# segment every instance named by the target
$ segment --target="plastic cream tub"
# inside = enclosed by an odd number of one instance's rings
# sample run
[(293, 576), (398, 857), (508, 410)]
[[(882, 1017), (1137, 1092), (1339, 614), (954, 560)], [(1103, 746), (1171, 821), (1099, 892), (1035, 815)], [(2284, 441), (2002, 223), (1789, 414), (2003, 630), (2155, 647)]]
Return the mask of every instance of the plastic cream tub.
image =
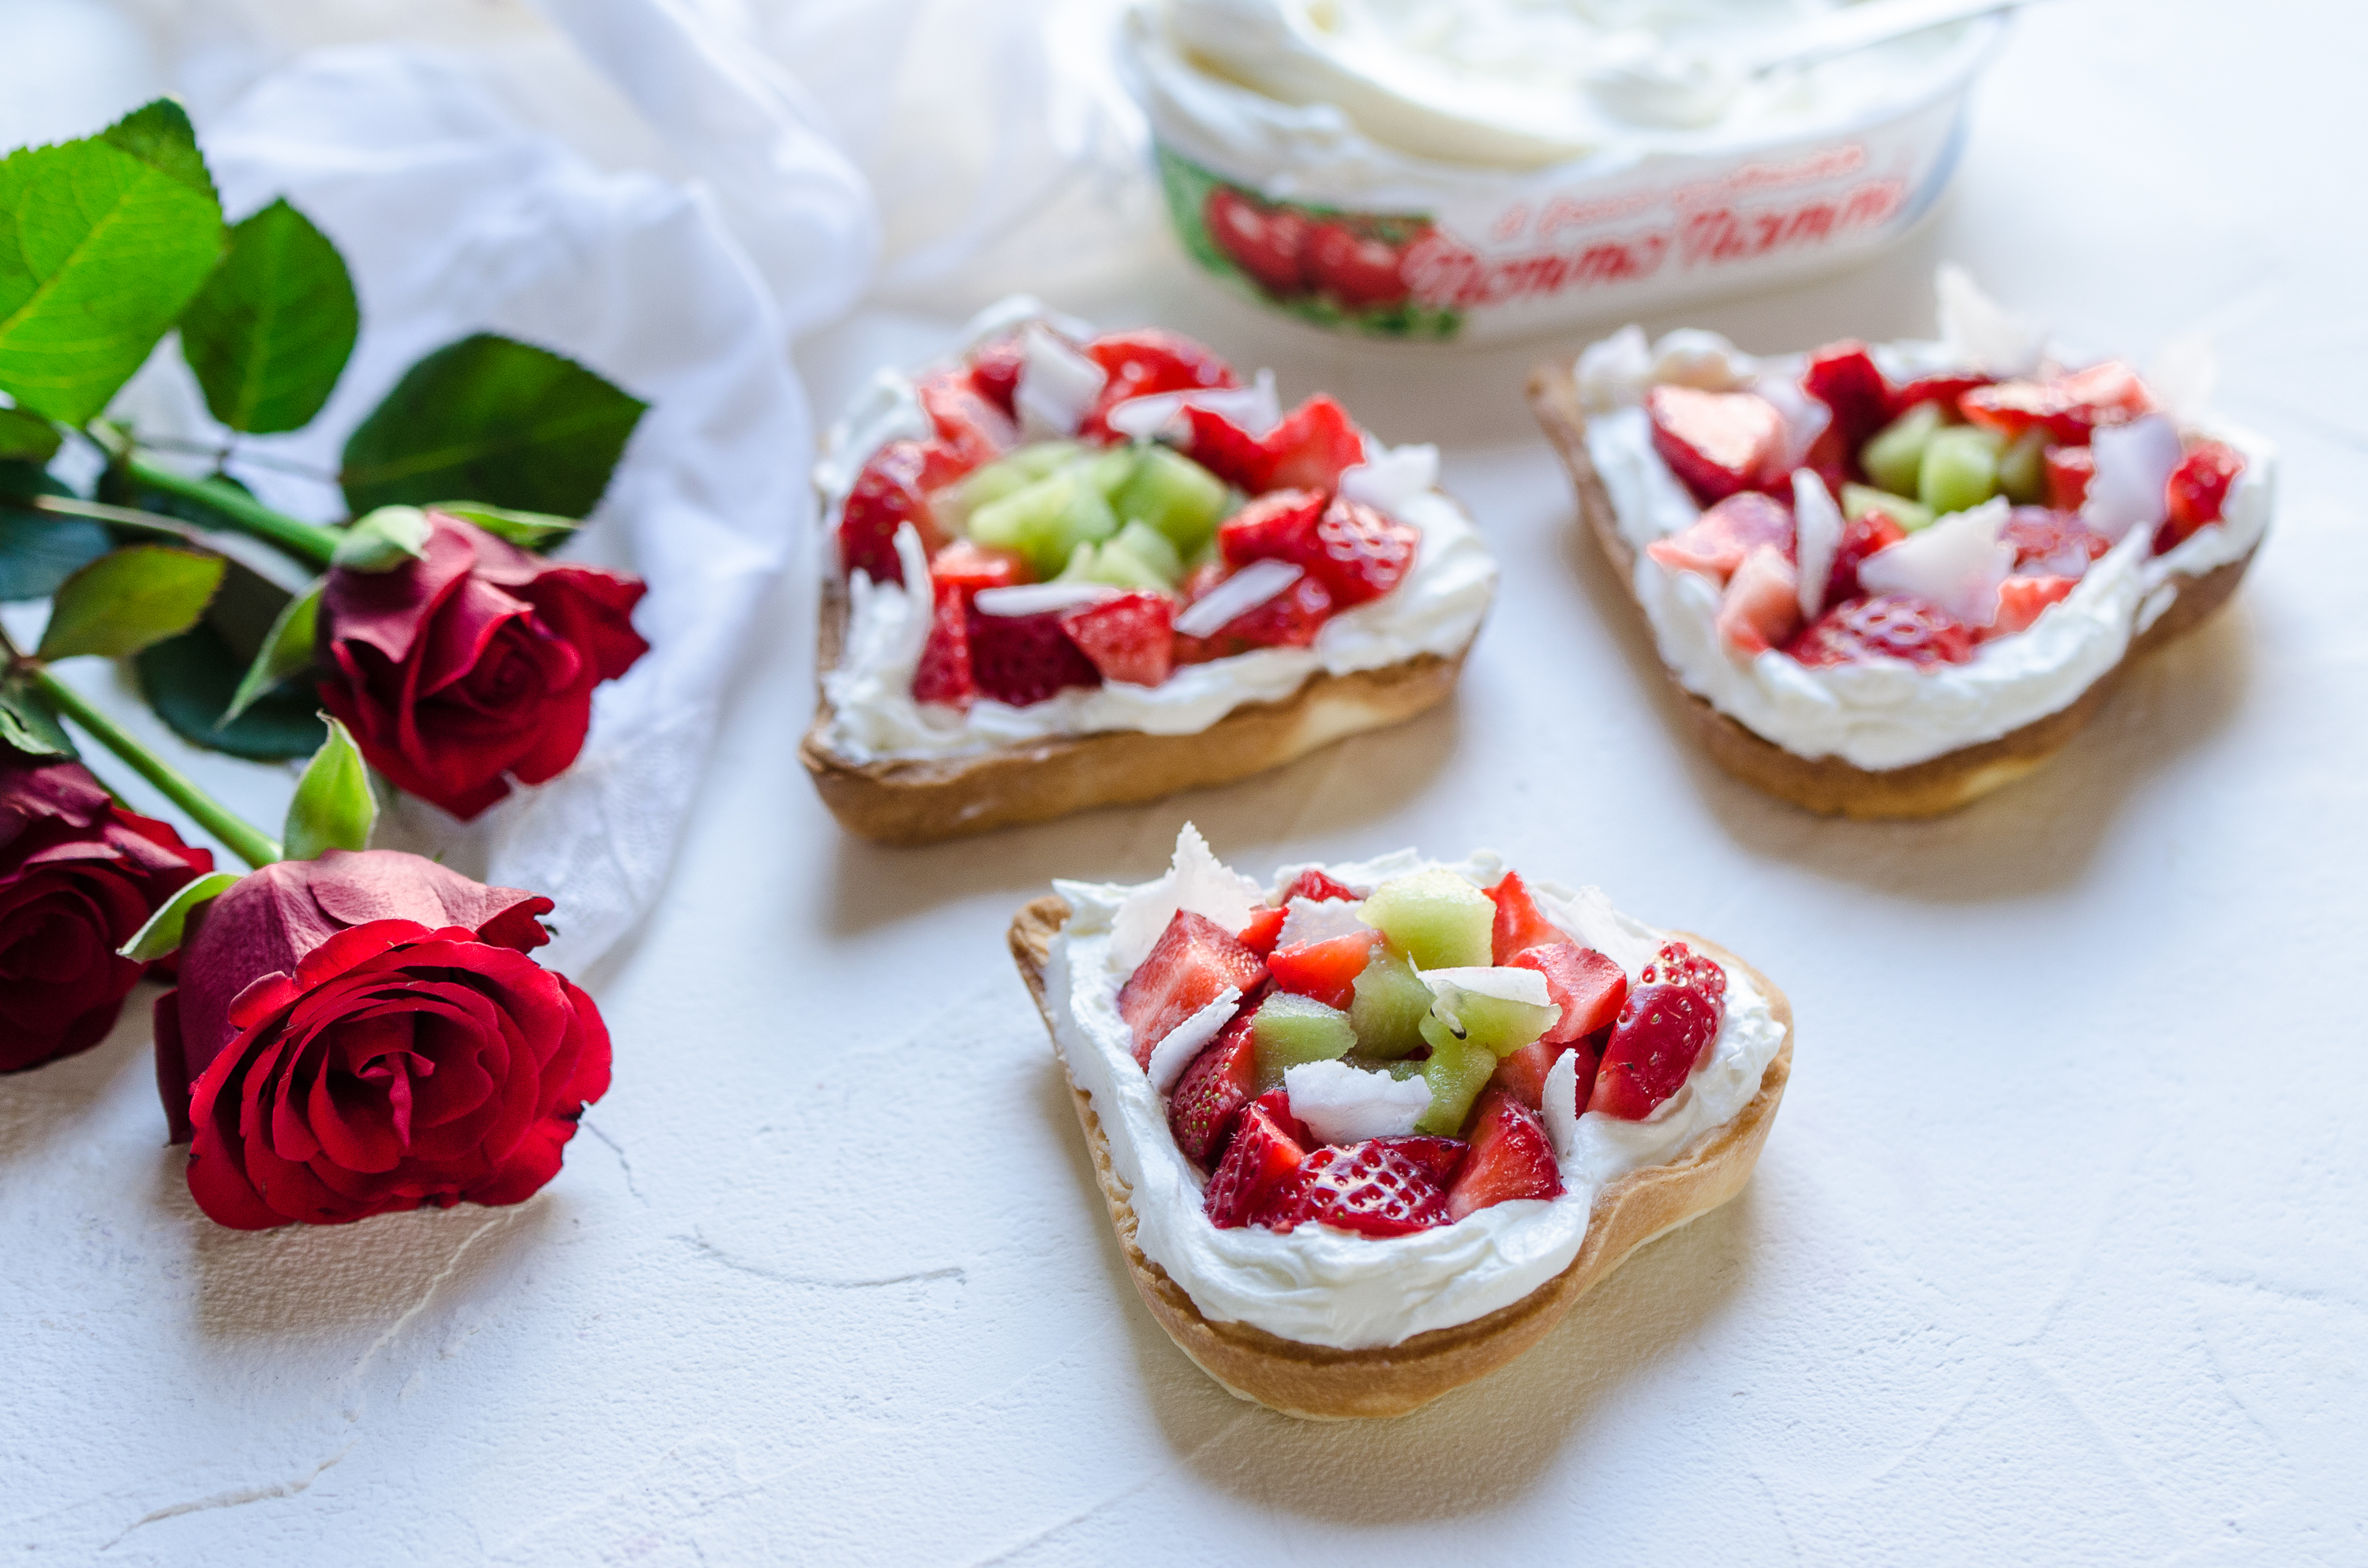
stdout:
[(1957, 24), (1762, 80), (1719, 100), (1706, 123), (1672, 124), (1659, 97), (1649, 109), (1577, 86), (1582, 73), (1606, 60), (1705, 50), (1827, 9), (1826, 0), (1657, 0), (1647, 6), (1575, 0), (1135, 0), (1121, 28), (1121, 65), (1149, 121), (1169, 210), (1186, 249), (1203, 268), (1267, 306), (1338, 331), (1407, 338), (1496, 340), (1764, 286), (1862, 259), (1900, 240), (1943, 193), (1959, 156), (1968, 88), (2004, 33), (1998, 17)]

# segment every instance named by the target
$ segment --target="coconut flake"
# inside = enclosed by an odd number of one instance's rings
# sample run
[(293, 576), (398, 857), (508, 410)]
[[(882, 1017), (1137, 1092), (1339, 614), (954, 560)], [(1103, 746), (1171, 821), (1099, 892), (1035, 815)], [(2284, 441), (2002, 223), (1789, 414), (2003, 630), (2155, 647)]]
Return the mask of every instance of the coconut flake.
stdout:
[(1002, 617), (1014, 617), (1072, 609), (1105, 602), (1121, 596), (1121, 590), (1103, 584), (1051, 582), (978, 589), (972, 601), (981, 614)]
[(1130, 399), (1114, 405), (1105, 417), (1111, 427), (1136, 440), (1150, 440), (1163, 434), (1183, 436), (1189, 428), (1178, 416), (1188, 407), (1201, 408), (1224, 418), (1257, 439), (1280, 422), (1281, 411), (1272, 371), (1261, 369), (1250, 387), (1202, 389), (1160, 392)]
[(2099, 427), (2090, 437), (2096, 470), (2079, 516), (2086, 526), (2116, 543), (2134, 528), (2157, 527), (2167, 514), (2167, 483), (2182, 458), (2176, 425), (2165, 415), (2150, 415), (2123, 426)]
[(1460, 1034), (1463, 1027), (1459, 1012), (1467, 995), (1543, 1007), (1554, 1007), (1543, 972), (1527, 968), (1472, 966), (1418, 971), (1419, 977), (1429, 985), (1437, 1000), (1433, 1011)]
[(1338, 1144), (1410, 1133), (1433, 1100), (1430, 1088), (1421, 1076), (1397, 1080), (1386, 1072), (1358, 1069), (1339, 1061), (1320, 1061), (1291, 1066), (1283, 1075), (1291, 1110), (1322, 1142)]
[(1811, 449), (1832, 422), (1832, 410), (1824, 401), (1810, 394), (1795, 377), (1772, 375), (1759, 377), (1749, 389), (1777, 409), (1784, 429), (1784, 443), (1775, 472), (1788, 472), (1799, 468), (1805, 460)]
[(1585, 348), (1577, 359), (1574, 373), (1582, 406), (1590, 414), (1607, 413), (1639, 403), (1651, 380), (1652, 361), (1648, 341), (1641, 326), (1631, 324)]
[(1844, 517), (1820, 474), (1801, 467), (1793, 472), (1799, 602), (1804, 621), (1814, 621), (1820, 614), (1844, 530)]
[(1210, 636), (1235, 619), (1287, 591), (1304, 573), (1298, 564), (1271, 560), (1252, 561), (1178, 614), (1173, 628), (1179, 634), (1199, 637)]
[(1361, 918), (1361, 903), (1344, 900), (1314, 900), (1296, 896), (1288, 902), (1286, 918), (1277, 937), (1277, 949), (1328, 939), (1372, 930)]
[(1218, 860), (1195, 825), (1189, 822), (1180, 829), (1168, 872), (1131, 892), (1113, 914), (1109, 956), (1112, 966), (1129, 973), (1141, 964), (1179, 908), (1200, 914), (1228, 932), (1238, 932), (1247, 925), (1254, 911), (1266, 905), (1263, 890)]
[(1022, 362), (1015, 396), (1023, 434), (1034, 437), (1074, 436), (1082, 419), (1099, 397), (1107, 380), (1103, 368), (1033, 321), (1021, 332)]
[(1974, 508), (1944, 517), (1939, 522), (1867, 557), (1859, 569), (1860, 583), (1870, 591), (1908, 595), (1927, 599), (1968, 627), (1987, 627), (1997, 619), (1998, 588), (2012, 570), (2016, 551), (2001, 541), (2000, 533), (2010, 513), (2004, 498), (1995, 498)]
[(2046, 334), (2043, 328), (2009, 312), (1985, 293), (1963, 267), (1950, 262), (1940, 267), (1935, 277), (1941, 335), (1957, 360), (1999, 379), (2028, 376), (2035, 371), (2044, 352)]
[(1561, 1052), (1551, 1066), (1542, 1087), (1541, 1113), (1558, 1158), (1567, 1162), (1577, 1142), (1578, 1114), (1577, 1108), (1577, 1050)]
[(1145, 1066), (1153, 1087), (1162, 1095), (1167, 1094), (1198, 1054), (1231, 1020), (1243, 994), (1238, 988), (1229, 986), (1210, 1003), (1177, 1025), (1156, 1044)]
[[(1386, 514), (1397, 515), (1410, 500), (1435, 488), (1438, 480), (1439, 454), (1435, 445), (1420, 444), (1389, 449), (1341, 472), (1338, 492), (1349, 500), (1372, 506)], [(1378, 443), (1368, 442), (1369, 452), (1377, 449)]]

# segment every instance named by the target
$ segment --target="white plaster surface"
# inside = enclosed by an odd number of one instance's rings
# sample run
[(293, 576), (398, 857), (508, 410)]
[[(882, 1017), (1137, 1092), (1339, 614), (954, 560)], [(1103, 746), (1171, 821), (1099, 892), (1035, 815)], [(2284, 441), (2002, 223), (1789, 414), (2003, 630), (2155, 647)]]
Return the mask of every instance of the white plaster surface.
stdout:
[[(22, 1563), (814, 1563), (1399, 1562), (2356, 1564), (2368, 1561), (2368, 1120), (2362, 877), (2368, 869), (2368, 530), (2357, 71), (2368, 24), (2348, 5), (2080, 0), (2032, 12), (1981, 91), (1961, 195), (1918, 244), (1861, 273), (1694, 317), (1758, 350), (1928, 330), (1932, 261), (1960, 258), (2002, 297), (2080, 339), (2143, 353), (2201, 324), (2221, 343), (2223, 407), (2283, 450), (2282, 515), (2232, 611), (2131, 678), (2100, 722), (2041, 776), (1944, 822), (1878, 826), (1812, 820), (1725, 779), (1692, 751), (1616, 584), (1571, 530), (1568, 492), (1519, 399), (1530, 351), (1400, 353), (1287, 331), (1214, 296), (1165, 258), (1054, 302), (1103, 320), (1168, 320), (1281, 375), (1286, 393), (1327, 384), (1387, 439), (1429, 439), (1507, 563), (1501, 597), (1452, 708), (1234, 789), (925, 851), (885, 851), (843, 838), (806, 788), (793, 751), (812, 702), (811, 604), (783, 604), (751, 652), (669, 892), (645, 929), (589, 975), (617, 1037), (617, 1075), (551, 1187), (529, 1203), (250, 1236), (211, 1228), (188, 1202), (153, 1096), (143, 992), (111, 1039), (78, 1060), (0, 1082), (0, 1551)], [(1002, 947), (1004, 921), (1053, 875), (1149, 876), (1188, 813), (1243, 867), (1477, 844), (1742, 951), (1789, 990), (1800, 1019), (1794, 1082), (1755, 1182), (1737, 1203), (1646, 1250), (1512, 1369), (1396, 1424), (1308, 1426), (1235, 1402), (1183, 1360), (1132, 1297), (1046, 1041)], [(818, 406), (834, 406), (874, 363), (933, 349), (969, 300), (929, 316), (863, 312), (801, 352)]]

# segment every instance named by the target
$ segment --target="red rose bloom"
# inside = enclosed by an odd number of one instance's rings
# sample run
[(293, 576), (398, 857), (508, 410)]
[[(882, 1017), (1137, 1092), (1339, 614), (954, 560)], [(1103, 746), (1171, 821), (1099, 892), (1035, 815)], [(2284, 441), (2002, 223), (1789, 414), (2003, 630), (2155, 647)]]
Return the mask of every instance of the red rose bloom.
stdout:
[(0, 746), (0, 1073), (23, 1070), (87, 1049), (108, 1032), (142, 966), (116, 953), (176, 890), (213, 867), (211, 851), (186, 846), (169, 825), (124, 810), (78, 762), (25, 756)]
[(592, 688), (620, 676), (649, 650), (629, 619), (646, 585), (632, 577), (589, 566), (550, 562), (449, 515), (432, 512), (423, 558), (382, 573), (332, 568), (324, 589), (318, 633), (324, 703), (350, 730), (368, 761), (395, 785), (462, 818), (472, 817), (510, 791), (509, 779), (537, 784), (564, 770), (579, 754), (589, 724)]
[(553, 907), (547, 897), (480, 884), (417, 857), (395, 851), (329, 852), (317, 860), (271, 864), (193, 912), (181, 956), (182, 984), (156, 1006), (157, 1078), (176, 1142), (193, 1142), (187, 1181), (199, 1207), (217, 1222), (241, 1229), (347, 1221), (427, 1205), (518, 1203), (556, 1176), (585, 1106), (607, 1091), (611, 1063), (608, 1032), (589, 996), (524, 955), (549, 938), (536, 917)]

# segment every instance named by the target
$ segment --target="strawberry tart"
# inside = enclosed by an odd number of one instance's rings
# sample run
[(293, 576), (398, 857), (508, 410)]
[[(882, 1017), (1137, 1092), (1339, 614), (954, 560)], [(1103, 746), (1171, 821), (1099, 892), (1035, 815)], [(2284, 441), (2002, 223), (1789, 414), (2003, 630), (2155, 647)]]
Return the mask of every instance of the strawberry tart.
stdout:
[(1790, 1004), (1768, 979), (1713, 943), (1638, 924), (1594, 892), (1527, 881), (1486, 853), (1447, 866), (1406, 851), (1365, 863), (1286, 869), (1269, 890), (1224, 866), (1188, 824), (1166, 876), (1135, 887), (1066, 881), (1018, 915), (1009, 942), (1062, 1060), (1115, 1230), (1144, 1301), (1185, 1353), (1232, 1392), (1294, 1415), (1330, 1418), (1398, 1415), (1502, 1365), (1541, 1339), (1580, 1295), (1638, 1246), (1735, 1196), (1753, 1169), (1790, 1074)]
[(830, 531), (822, 611), (821, 704), (802, 754), (828, 807), (850, 831), (888, 842), (921, 843), (1239, 778), (1349, 734), (1406, 720), (1446, 697), (1493, 597), (1497, 567), (1466, 514), (1438, 487), (1435, 448), (1383, 446), (1322, 394), (1283, 412), (1268, 373), (1247, 381), (1200, 344), (1159, 328), (1099, 335), (1021, 300), (982, 316), (960, 356), (909, 375), (884, 371), (833, 436), (817, 476)]
[(1531, 404), (1576, 481), (1582, 516), (1629, 588), (1713, 759), (1744, 779), (1814, 811), (1867, 817), (1926, 817), (1953, 809), (2037, 767), (2094, 715), (2128, 664), (2195, 627), (2231, 596), (2263, 539), (2272, 506), (2275, 454), (2265, 441), (2205, 414), (2210, 356), (2192, 345), (2169, 352), (2149, 374), (2064, 349), (1984, 298), (1960, 271), (1942, 269), (1941, 341), (1878, 345), (1836, 342), (1805, 355), (1754, 358), (1708, 333), (1677, 332), (1650, 346), (1634, 327), (1531, 376)]

